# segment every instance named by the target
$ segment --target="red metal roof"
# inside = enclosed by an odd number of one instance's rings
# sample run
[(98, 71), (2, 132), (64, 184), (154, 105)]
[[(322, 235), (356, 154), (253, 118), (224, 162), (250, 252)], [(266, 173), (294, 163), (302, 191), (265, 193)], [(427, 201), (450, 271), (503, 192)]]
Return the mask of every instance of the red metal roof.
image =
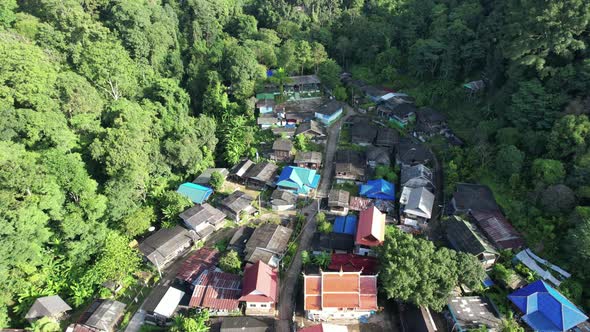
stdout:
[(190, 300), (189, 307), (196, 307), (207, 308), (213, 310), (225, 310), (230, 311), (238, 309), (240, 294), (241, 296), (241, 277), (230, 273), (210, 271), (205, 271), (197, 278), (193, 293)]
[(524, 241), (521, 235), (516, 230), (500, 212), (473, 212), (471, 213), (477, 224), (498, 249), (516, 249), (524, 246)]
[(216, 265), (220, 257), (220, 253), (216, 249), (206, 248), (200, 248), (192, 254), (184, 261), (177, 274), (177, 279), (179, 279), (190, 283), (202, 273), (203, 271), (211, 269)]
[(386, 215), (381, 212), (374, 206), (360, 212), (358, 226), (356, 235), (355, 244), (369, 246), (377, 246), (383, 244), (385, 229), (385, 221)]
[(247, 267), (246, 268), (244, 273), (242, 295), (239, 301), (262, 302), (275, 302), (277, 297), (277, 286), (278, 278), (277, 271), (261, 261), (259, 261), (254, 264)]
[(304, 310), (321, 310), (325, 308), (341, 308), (355, 310), (377, 310), (377, 280), (376, 275), (362, 275), (358, 272), (321, 272), (320, 276), (314, 275), (304, 276)]
[(331, 255), (331, 262), (328, 268), (331, 270), (335, 270), (338, 271), (342, 269), (345, 272), (361, 272), (366, 275), (372, 275), (377, 273), (377, 269), (378, 263), (375, 257), (355, 255), (356, 254), (335, 254), (337, 253)]

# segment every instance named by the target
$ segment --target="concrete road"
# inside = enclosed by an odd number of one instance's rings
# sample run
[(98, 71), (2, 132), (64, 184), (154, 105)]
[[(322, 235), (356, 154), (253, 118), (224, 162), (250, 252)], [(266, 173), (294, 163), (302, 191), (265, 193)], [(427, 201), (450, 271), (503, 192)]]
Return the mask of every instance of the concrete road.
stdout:
[[(310, 204), (301, 211), (308, 216), (302, 231), (297, 252), (291, 264), (284, 277), (280, 280), (281, 284), (278, 306), (279, 312), (279, 320), (275, 323), (276, 331), (281, 332), (288, 332), (293, 330), (293, 319), (295, 307), (297, 283), (301, 274), (302, 264), (301, 253), (305, 250), (310, 250), (312, 238), (317, 226), (315, 216), (317, 212), (317, 200)], [(321, 173), (321, 181), (316, 196), (318, 199), (327, 197), (330, 190), (333, 176), (334, 166), (334, 156), (337, 149), (341, 127), (344, 122), (353, 112), (351, 108), (347, 106), (345, 115), (328, 129), (328, 139), (324, 153), (324, 167)]]

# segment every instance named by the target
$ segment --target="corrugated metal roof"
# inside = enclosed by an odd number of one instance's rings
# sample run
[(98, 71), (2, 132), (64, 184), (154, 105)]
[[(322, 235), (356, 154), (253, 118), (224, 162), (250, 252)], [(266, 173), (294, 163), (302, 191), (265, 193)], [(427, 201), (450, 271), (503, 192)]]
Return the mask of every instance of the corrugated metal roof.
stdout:
[(230, 311), (237, 310), (239, 305), (239, 299), (241, 295), (241, 282), (242, 278), (238, 275), (223, 272), (211, 271), (204, 271), (195, 281), (193, 294), (192, 294), (189, 305), (191, 307), (199, 307), (214, 310)]
[(220, 253), (216, 249), (206, 248), (204, 247), (199, 249), (193, 253), (184, 261), (177, 274), (177, 279), (184, 280), (182, 281), (190, 282), (204, 271), (213, 268), (218, 262), (220, 257)]
[(239, 301), (253, 301), (253, 300), (262, 302), (266, 301), (271, 302), (275, 302), (277, 298), (277, 290), (278, 276), (277, 271), (268, 265), (261, 261), (259, 261), (254, 264), (246, 268), (244, 272), (242, 295)]
[(373, 246), (378, 246), (383, 242), (385, 230), (385, 221), (386, 215), (380, 212), (377, 208), (373, 206), (365, 210), (360, 213), (356, 237), (355, 243), (360, 245)]

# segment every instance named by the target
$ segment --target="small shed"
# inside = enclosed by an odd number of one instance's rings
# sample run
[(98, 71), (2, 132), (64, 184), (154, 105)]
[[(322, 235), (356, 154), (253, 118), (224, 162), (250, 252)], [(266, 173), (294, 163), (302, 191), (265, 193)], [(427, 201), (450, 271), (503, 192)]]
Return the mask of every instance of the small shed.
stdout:
[(243, 159), (230, 170), (229, 175), (236, 180), (241, 181), (245, 180), (247, 178), (246, 175), (249, 169), (255, 165), (255, 163), (248, 159)]
[(180, 185), (177, 191), (180, 194), (190, 199), (194, 203), (199, 204), (203, 204), (210, 196), (214, 192), (211, 188), (203, 186), (198, 184), (186, 182)]
[(225, 180), (229, 174), (229, 172), (227, 168), (208, 168), (199, 175), (193, 182), (193, 183), (201, 185), (207, 185), (209, 184), (211, 179), (211, 175), (216, 172), (220, 174)]
[(350, 193), (344, 190), (332, 189), (329, 193), (328, 202), (328, 206), (330, 213), (342, 216), (348, 214), (349, 206), (349, 201)]
[(48, 317), (59, 320), (64, 316), (66, 312), (72, 309), (66, 302), (62, 300), (60, 296), (56, 295), (51, 295), (53, 296), (48, 296), (37, 298), (25, 316), (28, 321), (32, 321), (44, 317)]
[(296, 155), (294, 160), (294, 164), (300, 167), (312, 169), (317, 170), (320, 168), (322, 161), (322, 153), (315, 151), (298, 151)]
[(297, 201), (298, 196), (294, 193), (288, 190), (277, 189), (272, 192), (271, 198), (271, 202), (272, 210), (279, 211), (284, 211), (294, 209)]
[(103, 300), (93, 312), (90, 316), (85, 323), (86, 326), (96, 329), (99, 331), (105, 331), (109, 332), (114, 331), (116, 326), (121, 320), (125, 312), (126, 304), (113, 300)]
[(174, 315), (180, 302), (184, 296), (186, 292), (171, 286), (167, 286), (161, 285), (156, 287), (145, 302), (143, 308), (146, 312), (146, 320), (161, 324), (164, 323)]
[(287, 139), (284, 139), (280, 138), (275, 140), (272, 147), (274, 159), (276, 160), (285, 161), (291, 160), (292, 156), (293, 144), (293, 142)]

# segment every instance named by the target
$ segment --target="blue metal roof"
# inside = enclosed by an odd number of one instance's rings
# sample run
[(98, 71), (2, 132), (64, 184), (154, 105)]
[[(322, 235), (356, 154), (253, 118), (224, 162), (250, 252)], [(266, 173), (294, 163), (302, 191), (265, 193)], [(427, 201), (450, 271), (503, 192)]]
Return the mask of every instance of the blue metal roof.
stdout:
[(180, 194), (185, 196), (195, 203), (200, 204), (206, 201), (213, 192), (214, 191), (210, 188), (196, 184), (187, 182), (180, 185), (177, 191)]
[(395, 188), (394, 184), (382, 179), (377, 179), (369, 181), (365, 184), (361, 185), (359, 194), (366, 197), (370, 198), (386, 200), (395, 200)]
[(281, 173), (277, 182), (277, 186), (293, 189), (299, 194), (307, 195), (312, 189), (316, 189), (318, 185), (320, 180), (320, 176), (315, 170), (299, 167), (289, 166), (285, 167)]
[(589, 318), (569, 300), (556, 290), (543, 281), (539, 280), (520, 289), (509, 295), (508, 298), (524, 313), (523, 320), (534, 330), (543, 332), (566, 331)]
[(356, 215), (349, 215), (347, 216), (340, 216), (336, 218), (333, 228), (333, 233), (341, 233), (346, 234), (355, 235), (357, 226), (358, 219)]

